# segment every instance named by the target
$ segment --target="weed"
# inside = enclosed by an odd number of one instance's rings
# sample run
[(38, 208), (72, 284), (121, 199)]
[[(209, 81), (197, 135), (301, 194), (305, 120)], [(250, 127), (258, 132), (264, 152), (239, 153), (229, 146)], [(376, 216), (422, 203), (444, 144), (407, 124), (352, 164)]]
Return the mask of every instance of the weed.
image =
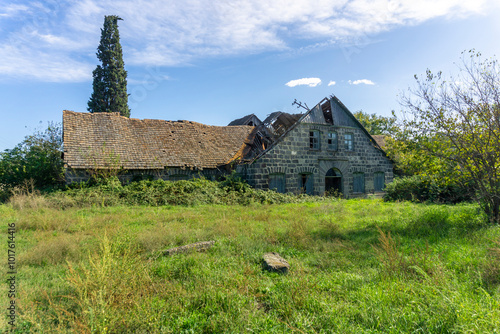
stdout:
[(450, 212), (444, 208), (436, 207), (431, 207), (427, 209), (411, 218), (406, 228), (408, 234), (417, 237), (426, 237), (431, 236), (435, 238), (440, 238), (447, 235), (452, 227), (450, 220)]
[(374, 251), (378, 259), (383, 266), (384, 271), (384, 275), (391, 276), (398, 275), (404, 273), (408, 271), (408, 264), (404, 257), (400, 252), (398, 243), (393, 239), (390, 232), (384, 233), (381, 228), (377, 226), (377, 228), (379, 235), (378, 239), (379, 243), (379, 246), (372, 245)]
[(39, 191), (35, 187), (35, 182), (32, 178), (28, 180), (25, 180), (23, 184), (14, 188), (13, 188), (11, 197), (9, 198), (9, 202), (12, 207), (18, 210), (29, 209), (36, 209), (48, 206), (47, 205), (47, 201), (45, 197), (41, 195)]
[(496, 247), (489, 248), (489, 252), (487, 262), (483, 265), (482, 274), (482, 279), (486, 286), (490, 288), (500, 285), (500, 240), (497, 241), (493, 240), (496, 246)]
[(297, 247), (301, 249), (307, 249), (312, 243), (312, 239), (309, 230), (310, 230), (306, 222), (303, 218), (301, 219), (294, 220), (287, 224), (287, 230), (285, 234), (283, 239), (284, 243), (288, 244), (292, 246)]
[(49, 235), (41, 241), (34, 247), (30, 249), (19, 257), (19, 265), (36, 265), (43, 266), (53, 264), (64, 263), (67, 259), (77, 258), (79, 255), (78, 248), (78, 244), (80, 240), (80, 237), (64, 233), (55, 237)]
[(411, 255), (404, 256), (401, 249), (402, 248), (396, 240), (392, 237), (390, 232), (385, 233), (377, 226), (379, 237), (379, 246), (372, 246), (378, 259), (381, 263), (383, 267), (383, 275), (387, 277), (397, 277), (402, 276), (408, 278), (415, 278), (421, 281), (432, 280), (435, 284), (439, 284), (443, 279), (443, 269), (439, 264), (439, 260), (431, 258), (432, 254), (428, 242), (425, 243), (425, 248), (423, 251), (416, 249), (415, 244), (411, 249)]
[(136, 241), (140, 248), (148, 252), (156, 251), (170, 245), (174, 244), (176, 240), (177, 229), (170, 229), (163, 226), (157, 226), (156, 228), (150, 229), (139, 233), (136, 237)]
[(330, 216), (329, 218), (324, 218), (319, 221), (318, 228), (320, 228), (316, 231), (315, 236), (324, 240), (333, 240), (337, 239), (342, 238), (341, 230), (340, 227), (334, 219)]
[[(86, 325), (85, 331), (104, 333), (118, 332), (128, 327), (126, 322), (123, 322), (124, 314), (128, 314), (133, 319), (131, 314), (143, 297), (155, 294), (157, 285), (152, 282), (146, 266), (137, 255), (134, 255), (132, 250), (127, 250), (112, 243), (105, 234), (100, 243), (100, 252), (93, 256), (89, 256), (88, 264), (82, 263), (78, 267), (68, 261), (68, 271), (66, 280), (72, 290), (72, 294), (68, 297), (77, 305), (77, 313), (72, 315), (77, 323)], [(122, 253), (116, 250), (122, 248)]]

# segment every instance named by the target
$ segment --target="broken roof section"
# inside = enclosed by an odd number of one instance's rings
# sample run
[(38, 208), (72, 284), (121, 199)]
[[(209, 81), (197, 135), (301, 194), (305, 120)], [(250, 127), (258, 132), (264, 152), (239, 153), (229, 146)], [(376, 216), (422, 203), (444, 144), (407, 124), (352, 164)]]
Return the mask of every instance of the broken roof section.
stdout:
[(254, 114), (250, 114), (238, 119), (234, 120), (228, 124), (228, 126), (247, 125), (253, 126), (257, 126), (261, 124), (262, 123), (260, 119)]
[[(249, 142), (251, 149), (244, 157), (244, 161), (253, 161), (279, 142), (290, 131), (299, 123), (325, 124), (329, 125), (353, 127), (360, 128), (367, 136), (374, 147), (380, 150), (385, 154), (381, 146), (384, 141), (371, 135), (349, 110), (337, 97), (332, 95), (330, 98), (324, 98), (314, 107), (303, 114), (291, 114), (278, 111), (270, 114), (256, 129), (251, 142)], [(229, 124), (243, 124), (243, 122), (248, 121), (250, 116), (258, 119), (253, 113), (240, 119), (234, 121)]]
[(196, 169), (215, 168), (226, 165), (243, 157), (250, 148), (249, 144), (252, 140), (254, 127), (248, 126), (210, 126), (194, 122), (186, 121), (142, 120), (123, 117), (116, 113), (79, 113), (71, 111), (63, 111), (64, 146), (64, 160), (68, 167), (78, 169), (113, 168), (138, 169), (162, 169), (166, 167), (175, 167)]
[(262, 126), (264, 127), (266, 131), (268, 136), (273, 140), (277, 139), (286, 133), (302, 116), (302, 114), (291, 114), (278, 111), (270, 114), (263, 122)]
[(253, 160), (265, 151), (289, 130), (302, 116), (302, 114), (291, 114), (278, 111), (272, 113), (263, 121), (253, 114), (245, 116), (230, 122), (228, 126), (231, 126), (247, 124), (256, 125), (255, 129), (247, 141), (249, 146), (242, 157), (242, 162), (248, 162)]

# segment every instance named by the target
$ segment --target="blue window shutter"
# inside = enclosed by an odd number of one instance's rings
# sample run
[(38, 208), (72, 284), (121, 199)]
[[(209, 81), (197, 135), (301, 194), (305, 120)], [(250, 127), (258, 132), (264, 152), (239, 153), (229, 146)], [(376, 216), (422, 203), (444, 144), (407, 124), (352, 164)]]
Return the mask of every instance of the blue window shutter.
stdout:
[(364, 174), (362, 173), (354, 173), (353, 176), (353, 192), (356, 193), (364, 193), (365, 191), (365, 183)]
[(377, 172), (375, 173), (374, 174), (374, 190), (377, 191), (381, 191), (384, 189), (385, 183), (385, 173), (383, 172)]
[(269, 189), (277, 191), (279, 193), (285, 193), (285, 174), (279, 173), (281, 174), (273, 174), (269, 175)]
[(307, 175), (306, 188), (306, 194), (311, 195), (313, 194), (314, 188), (314, 181), (313, 174), (309, 174)]

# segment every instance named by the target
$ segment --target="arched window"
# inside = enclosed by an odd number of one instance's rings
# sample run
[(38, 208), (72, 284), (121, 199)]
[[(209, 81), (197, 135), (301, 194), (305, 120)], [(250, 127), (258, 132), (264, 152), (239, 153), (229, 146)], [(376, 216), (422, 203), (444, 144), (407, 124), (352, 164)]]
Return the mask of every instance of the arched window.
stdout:
[(339, 194), (342, 193), (342, 175), (341, 173), (338, 169), (334, 168), (330, 168), (325, 175), (325, 193), (327, 194), (331, 194), (335, 193)]

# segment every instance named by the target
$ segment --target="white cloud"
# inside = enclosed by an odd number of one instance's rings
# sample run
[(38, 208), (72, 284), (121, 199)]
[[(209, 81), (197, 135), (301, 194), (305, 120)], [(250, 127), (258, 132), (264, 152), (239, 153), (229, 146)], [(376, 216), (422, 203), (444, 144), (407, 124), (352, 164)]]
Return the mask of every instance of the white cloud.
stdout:
[(353, 81), (349, 80), (349, 84), (356, 85), (362, 84), (369, 85), (374, 85), (376, 84), (372, 81), (367, 79), (360, 79), (362, 80), (357, 80)]
[(321, 84), (321, 79), (319, 78), (304, 78), (300, 79), (292, 80), (286, 83), (285, 85), (289, 87), (295, 87), (301, 85), (305, 85), (311, 87), (315, 87), (320, 84)]
[(330, 81), (328, 84), (328, 86), (333, 86), (337, 83), (334, 81)]
[(13, 58), (0, 58), (0, 63), (11, 62), (3, 65), (0, 74), (15, 76), (15, 72), (8, 69), (21, 69), (21, 64), (33, 68), (33, 77), (46, 77), (35, 72), (47, 73), (47, 69), (37, 66), (39, 56), (47, 60), (52, 68), (57, 68), (58, 64), (96, 62), (95, 55), (104, 15), (114, 14), (124, 18), (119, 24), (126, 65), (185, 65), (204, 57), (226, 56), (274, 51), (294, 51), (291, 46), (296, 39), (300, 39), (300, 51), (335, 43), (370, 42), (373, 35), (400, 26), (417, 24), (427, 20), (442, 17), (461, 17), (484, 12), (487, 5), (497, 5), (497, 0), (329, 0), (278, 0), (274, 1), (262, 0), (186, 0), (182, 1), (170, 0), (48, 0), (43, 2), (20, 0), (19, 4), (0, 7), (0, 19), (12, 24), (3, 24), (0, 37), (0, 46), (31, 50), (18, 62)]
[(5, 18), (13, 16), (21, 12), (26, 12), (29, 8), (28, 6), (16, 4), (11, 4), (0, 8), (0, 18)]
[(8, 46), (0, 46), (0, 73), (4, 75), (19, 78), (31, 78), (39, 81), (52, 82), (78, 82), (87, 81), (92, 78), (92, 72), (95, 67), (87, 63), (76, 60), (63, 53), (57, 55), (15, 46)]

